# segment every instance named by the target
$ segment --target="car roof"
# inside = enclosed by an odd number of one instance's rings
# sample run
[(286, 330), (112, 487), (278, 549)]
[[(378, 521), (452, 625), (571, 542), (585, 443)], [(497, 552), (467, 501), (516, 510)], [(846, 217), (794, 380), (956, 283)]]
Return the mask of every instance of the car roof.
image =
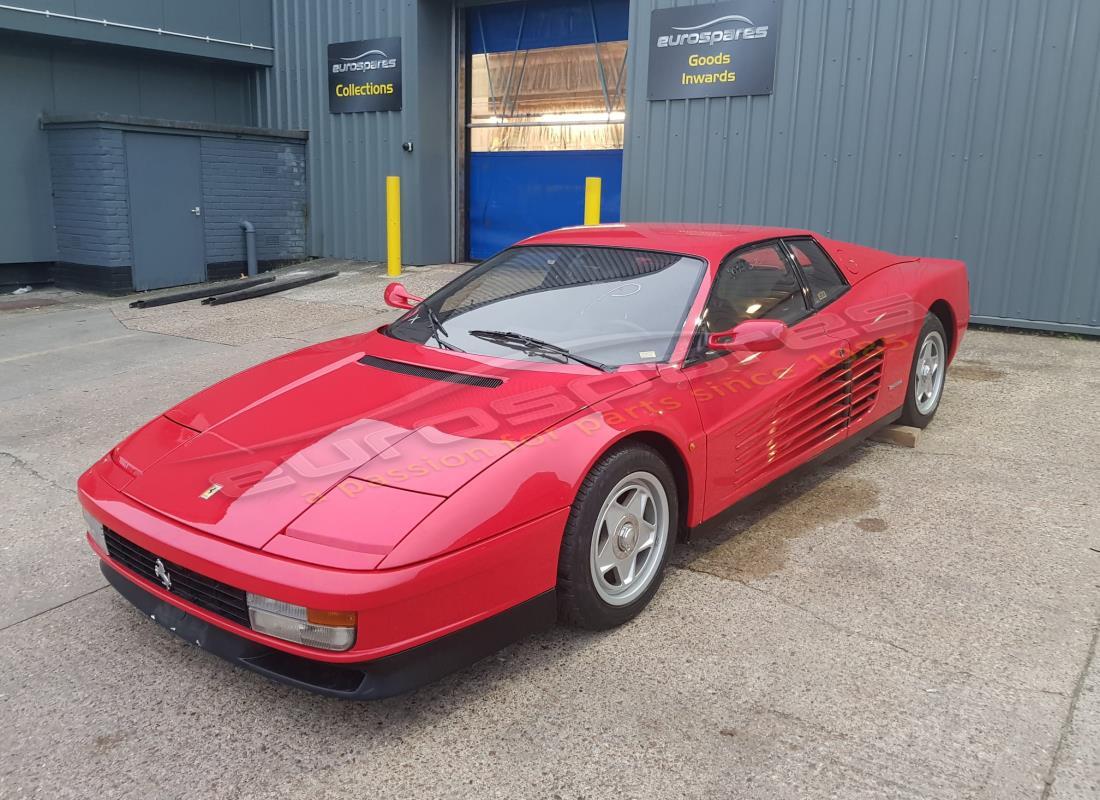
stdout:
[(567, 227), (535, 235), (518, 243), (522, 245), (545, 245), (549, 244), (616, 247), (666, 251), (699, 256), (707, 259), (715, 266), (731, 250), (753, 242), (784, 236), (812, 236), (812, 232), (802, 229), (745, 225), (682, 223), (615, 223), (602, 225)]

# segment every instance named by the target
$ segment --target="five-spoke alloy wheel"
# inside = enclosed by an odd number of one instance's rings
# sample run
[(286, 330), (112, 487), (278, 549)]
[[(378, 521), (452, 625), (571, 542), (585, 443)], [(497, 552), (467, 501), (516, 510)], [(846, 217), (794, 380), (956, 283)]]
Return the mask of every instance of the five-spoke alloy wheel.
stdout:
[(617, 606), (626, 605), (645, 591), (659, 567), (667, 542), (669, 527), (668, 502), (664, 487), (654, 475), (646, 472), (636, 472), (625, 477), (612, 489), (602, 507), (592, 536), (591, 553), (592, 578), (596, 591), (605, 602)]
[(914, 399), (918, 411), (923, 414), (931, 412), (937, 405), (942, 391), (946, 358), (943, 338), (937, 331), (931, 331), (924, 339), (917, 357), (917, 368), (915, 374)]
[(901, 420), (902, 424), (923, 428), (930, 423), (942, 398), (949, 356), (945, 331), (938, 317), (930, 313), (926, 318), (917, 340)]
[(654, 449), (640, 444), (627, 444), (610, 450), (592, 469), (581, 486), (567, 523), (560, 556), (557, 595), (562, 619), (585, 628), (602, 629), (619, 625), (633, 617), (647, 604), (659, 586), (678, 531), (679, 507), (675, 480), (666, 462)]

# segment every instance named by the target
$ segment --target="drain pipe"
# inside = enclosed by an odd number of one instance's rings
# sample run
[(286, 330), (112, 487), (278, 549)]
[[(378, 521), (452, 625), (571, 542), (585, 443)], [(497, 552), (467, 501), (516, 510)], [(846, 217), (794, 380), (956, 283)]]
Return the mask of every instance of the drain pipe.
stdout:
[(247, 264), (247, 274), (250, 276), (256, 276), (258, 272), (255, 237), (255, 226), (250, 222), (245, 220), (240, 222), (240, 226), (244, 232)]

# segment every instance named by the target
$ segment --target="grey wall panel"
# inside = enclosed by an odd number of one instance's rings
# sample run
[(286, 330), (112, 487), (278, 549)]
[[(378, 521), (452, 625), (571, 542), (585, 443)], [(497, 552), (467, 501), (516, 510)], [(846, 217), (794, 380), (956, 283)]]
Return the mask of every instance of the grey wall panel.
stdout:
[(229, 73), (215, 72), (211, 77), (213, 93), (213, 119), (222, 124), (248, 126), (255, 124), (255, 105), (251, 90), (251, 75), (242, 75), (234, 71)]
[(52, 95), (52, 78), (48, 59), (43, 59), (37, 49), (27, 46), (15, 46), (0, 35), (0, 263), (51, 261), (56, 258), (50, 190), (48, 147), (46, 137), (38, 128), (38, 116), (46, 107)]
[(249, 87), (253, 72), (252, 68), (171, 56), (154, 56), (82, 43), (58, 43), (23, 37), (6, 39), (0, 34), (0, 49), (34, 53), (39, 60), (18, 73), (0, 74), (0, 80), (21, 81), (33, 74), (50, 76), (52, 84), (37, 102), (42, 111), (55, 114), (100, 112), (224, 124), (255, 124), (255, 116)]
[(1021, 320), (1082, 330), (1100, 326), (1100, 147), (1097, 143), (1100, 107), (1100, 3), (1085, 0), (783, 0), (775, 88), (771, 96), (647, 102), (645, 84), (652, 8), (694, 4), (689, 0), (644, 0), (631, 4), (627, 138), (624, 157), (623, 218), (630, 220), (691, 220), (794, 225), (903, 253), (966, 259), (971, 269), (973, 313), (982, 320)]
[[(165, 17), (164, 2), (150, 2), (146, 0), (71, 0), (63, 3), (50, 0), (38, 0), (32, 6), (58, 11), (63, 10), (63, 6), (71, 7), (69, 13), (80, 16), (116, 20), (131, 24), (155, 27), (163, 24)], [(19, 0), (10, 0), (9, 5), (32, 5)]]
[(273, 38), (273, 17), (272, 0), (239, 0), (241, 24), (241, 41), (259, 44), (271, 45)]
[(170, 62), (144, 65), (139, 74), (142, 115), (166, 119), (199, 120), (214, 120), (221, 122), (217, 117), (218, 109), (213, 75), (205, 70), (195, 70), (186, 65)]
[(251, 90), (252, 68), (174, 56), (152, 55), (81, 42), (59, 41), (0, 31), (0, 188), (0, 263), (52, 261), (57, 258), (50, 197), (50, 172), (46, 135), (38, 126), (42, 114), (76, 114), (101, 112), (214, 123), (254, 125), (256, 120)]
[(103, 47), (72, 42), (50, 46), (34, 68), (52, 74), (51, 97), (42, 102), (43, 110), (53, 112), (60, 109), (122, 113), (142, 107), (141, 90), (141, 68), (128, 58), (117, 58), (114, 53), (102, 53)]
[[(271, 0), (10, 0), (3, 4), (11, 8), (0, 9), (0, 28), (23, 32), (186, 55), (192, 55), (256, 65), (270, 65), (272, 35)], [(49, 10), (50, 16), (28, 12)]]
[(219, 37), (241, 42), (241, 7), (239, 2), (226, 2), (226, 0), (186, 0), (186, 2), (163, 2), (164, 27), (187, 33), (199, 34), (211, 31), (220, 31)]
[[(256, 93), (261, 125), (280, 129), (309, 129), (310, 213), (310, 252), (315, 255), (382, 260), (385, 256), (385, 176), (395, 174), (402, 178), (404, 260), (408, 263), (429, 263), (449, 260), (451, 224), (449, 173), (450, 112), (451, 6), (449, 2), (381, 0), (369, 4), (352, 0), (321, 0), (304, 4), (295, 0), (274, 0), (275, 62), (271, 69), (257, 74)], [(401, 35), (403, 58), (403, 111), (330, 115), (326, 93), (326, 63), (328, 43)], [(402, 141), (413, 141), (414, 153), (402, 152)]]

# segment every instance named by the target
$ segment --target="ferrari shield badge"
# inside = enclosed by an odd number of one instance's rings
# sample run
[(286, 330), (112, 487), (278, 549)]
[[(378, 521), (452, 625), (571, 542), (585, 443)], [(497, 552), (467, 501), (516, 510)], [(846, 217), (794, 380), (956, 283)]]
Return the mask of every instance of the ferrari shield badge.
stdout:
[(216, 494), (223, 488), (220, 484), (215, 483), (199, 495), (200, 499), (204, 500), (208, 500)]

